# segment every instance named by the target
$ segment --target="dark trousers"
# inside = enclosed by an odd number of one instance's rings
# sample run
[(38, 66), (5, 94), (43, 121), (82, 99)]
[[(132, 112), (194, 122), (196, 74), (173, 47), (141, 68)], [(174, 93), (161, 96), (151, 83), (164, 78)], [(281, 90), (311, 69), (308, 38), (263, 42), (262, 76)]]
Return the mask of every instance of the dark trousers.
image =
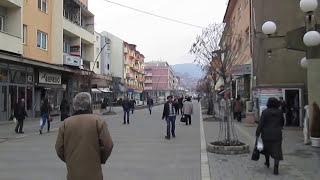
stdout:
[(178, 116), (179, 114), (179, 108), (175, 108), (175, 111)]
[(241, 112), (234, 112), (234, 116), (236, 116), (234, 118), (239, 122), (241, 122)]
[(48, 114), (44, 114), (40, 117), (42, 118), (42, 123), (40, 127), (40, 129), (41, 131), (44, 127), (47, 122), (47, 130), (49, 133), (50, 129), (51, 123), (49, 119), (49, 115)]
[(191, 125), (191, 115), (184, 114), (186, 115), (184, 115), (186, 118), (186, 125)]
[(175, 136), (175, 124), (176, 116), (169, 116), (166, 118), (167, 128), (167, 137), (170, 137), (170, 129), (171, 131), (172, 136), (176, 137)]
[(131, 108), (132, 114), (134, 113), (134, 109), (136, 108), (133, 108), (135, 107)]
[(24, 131), (22, 131), (23, 129), (23, 127), (24, 119), (20, 119), (22, 120), (17, 120), (17, 124), (15, 128), (15, 132), (19, 133), (18, 132), (20, 133)]
[(126, 120), (128, 124), (129, 122), (129, 118), (130, 110), (124, 110), (124, 118), (123, 116), (124, 124), (126, 123)]
[(152, 110), (152, 106), (150, 104), (148, 107), (150, 114), (151, 116)]

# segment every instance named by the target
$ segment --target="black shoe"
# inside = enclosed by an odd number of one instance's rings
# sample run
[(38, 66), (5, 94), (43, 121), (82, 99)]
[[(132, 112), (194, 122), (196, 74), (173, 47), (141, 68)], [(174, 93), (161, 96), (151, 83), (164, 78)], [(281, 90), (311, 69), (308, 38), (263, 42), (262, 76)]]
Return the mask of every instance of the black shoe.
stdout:
[(22, 131), (20, 131), (19, 134), (24, 134), (24, 132)]
[(174, 138), (177, 136), (173, 135), (171, 136)]
[(128, 120), (127, 124), (130, 124)]
[(278, 175), (279, 174), (278, 167), (274, 167), (274, 175)]
[(270, 163), (269, 162), (265, 162), (264, 164), (268, 169), (270, 167)]
[(126, 124), (126, 122), (123, 122), (123, 124)]
[(165, 136), (165, 139), (170, 140), (170, 137), (169, 136)]
[(18, 131), (16, 129), (15, 132), (16, 133), (18, 134)]
[(40, 136), (42, 134), (42, 130), (40, 128), (39, 132)]

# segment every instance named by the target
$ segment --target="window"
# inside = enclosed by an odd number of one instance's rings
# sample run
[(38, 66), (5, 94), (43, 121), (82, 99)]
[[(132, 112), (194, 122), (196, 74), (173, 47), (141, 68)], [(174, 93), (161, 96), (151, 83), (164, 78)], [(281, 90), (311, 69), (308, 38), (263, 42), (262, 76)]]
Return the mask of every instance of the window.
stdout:
[(96, 62), (96, 67), (99, 68), (99, 62)]
[(23, 25), (23, 44), (26, 44), (27, 40), (27, 26), (25, 25)]
[(2, 16), (0, 16), (0, 31), (4, 31), (4, 17)]
[(38, 9), (43, 12), (47, 13), (47, 4), (48, 6), (47, 0), (38, 0)]
[(64, 53), (68, 53), (69, 55), (70, 51), (70, 45), (68, 41), (67, 40), (63, 40), (63, 51)]
[(42, 49), (47, 50), (47, 41), (48, 35), (45, 33), (41, 31), (37, 31), (37, 47)]

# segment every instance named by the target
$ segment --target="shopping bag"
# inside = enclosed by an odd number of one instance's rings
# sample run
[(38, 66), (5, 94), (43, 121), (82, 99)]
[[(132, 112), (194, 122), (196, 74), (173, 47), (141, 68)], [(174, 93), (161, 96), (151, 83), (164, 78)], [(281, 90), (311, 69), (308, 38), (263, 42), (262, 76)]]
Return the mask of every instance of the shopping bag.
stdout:
[(255, 146), (254, 147), (254, 151), (253, 149), (251, 160), (256, 161), (258, 161), (260, 157), (260, 152), (257, 148), (258, 140), (258, 138), (256, 138)]
[(258, 151), (261, 152), (263, 151), (264, 146), (262, 141), (261, 138), (258, 138), (257, 142), (257, 146), (256, 146)]
[(16, 124), (17, 124), (17, 120), (14, 116), (13, 118), (13, 122)]
[(186, 116), (184, 115), (182, 115), (180, 119), (180, 122), (186, 122)]

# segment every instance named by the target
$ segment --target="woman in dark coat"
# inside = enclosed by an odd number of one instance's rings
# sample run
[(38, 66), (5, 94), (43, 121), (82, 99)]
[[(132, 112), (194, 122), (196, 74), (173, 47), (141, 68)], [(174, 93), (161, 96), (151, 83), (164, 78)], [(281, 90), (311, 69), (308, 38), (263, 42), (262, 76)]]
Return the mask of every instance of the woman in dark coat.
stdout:
[(277, 99), (272, 97), (268, 99), (267, 105), (267, 109), (262, 112), (261, 118), (258, 126), (256, 132), (256, 136), (259, 137), (261, 133), (262, 142), (263, 141), (264, 146), (263, 153), (265, 156), (266, 160), (265, 164), (268, 168), (270, 165), (269, 161), (270, 155), (274, 160), (274, 174), (278, 174), (279, 161), (284, 159), (283, 158), (282, 147), (281, 148), (282, 142), (282, 131), (284, 124), (284, 120), (282, 112), (279, 108), (280, 104), (278, 100)]

